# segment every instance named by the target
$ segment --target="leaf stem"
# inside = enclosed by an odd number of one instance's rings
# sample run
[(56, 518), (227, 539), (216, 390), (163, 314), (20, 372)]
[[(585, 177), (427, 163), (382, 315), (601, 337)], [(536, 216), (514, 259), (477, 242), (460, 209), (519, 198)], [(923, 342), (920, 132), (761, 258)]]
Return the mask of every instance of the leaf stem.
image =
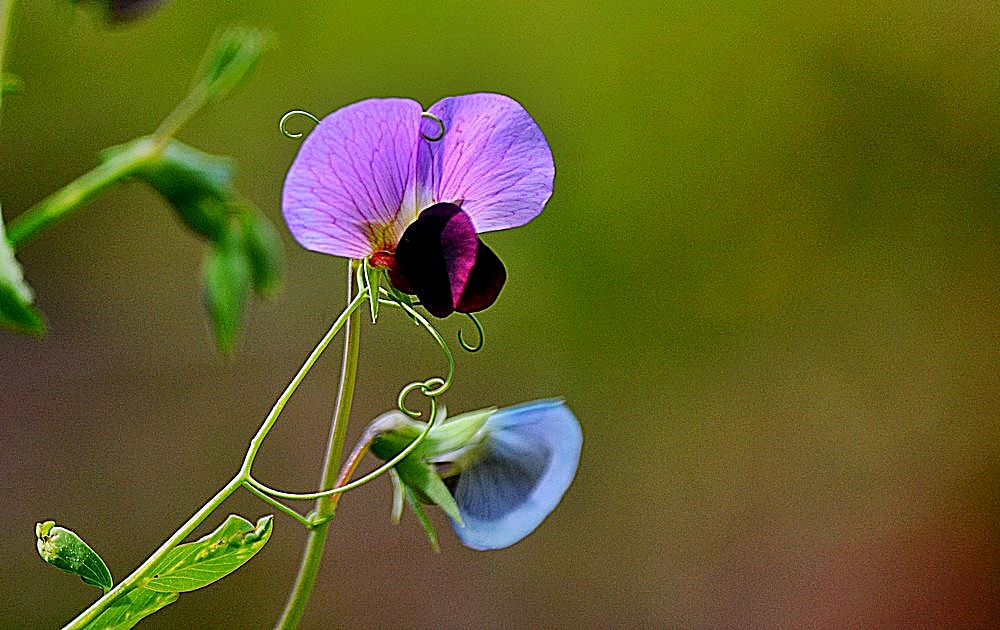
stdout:
[[(360, 338), (360, 315), (355, 310), (350, 314), (345, 335), (343, 361), (336, 406), (332, 423), (320, 486), (321, 491), (332, 488), (337, 478), (356, 381)], [(330, 525), (339, 495), (318, 498), (311, 519), (314, 524), (309, 531), (308, 538), (294, 586), (276, 628), (283, 629), (295, 628), (303, 614), (317, 576)], [(366, 297), (367, 290), (363, 290), (352, 300), (354, 278), (360, 261), (352, 260), (349, 265), (347, 279), (347, 299), (353, 306)]]
[(15, 250), (43, 230), (60, 220), (92, 199), (109, 187), (142, 167), (155, 158), (162, 149), (162, 144), (150, 140), (137, 142), (126, 149), (104, 161), (94, 168), (36, 204), (11, 221), (7, 229), (7, 239)]
[(244, 486), (247, 490), (266, 503), (283, 513), (297, 521), (301, 524), (308, 528), (312, 525), (308, 518), (304, 517), (300, 513), (263, 492), (258, 489), (248, 482), (244, 482)]
[[(354, 350), (345, 353), (345, 372), (347, 379), (342, 375), (340, 401), (334, 427), (341, 426), (338, 436), (339, 446), (342, 450), (347, 416), (352, 398), (357, 359), (358, 318), (356, 312), (367, 297), (367, 291), (360, 291), (348, 305), (314, 349), (284, 391), (253, 438), (239, 472), (213, 497), (207, 502), (144, 562), (131, 574), (94, 603), (66, 626), (63, 630), (73, 630), (83, 628), (111, 606), (118, 598), (137, 586), (145, 576), (145, 572), (188, 536), (231, 495), (248, 481), (254, 460), (264, 440), (292, 395), (332, 340), (344, 326), (348, 325), (347, 339), (354, 339), (353, 343), (345, 342), (347, 347)], [(347, 356), (352, 356), (352, 367), (348, 370)], [(280, 509), (274, 502), (268, 501), (273, 506)], [(335, 456), (339, 462), (339, 449)], [(328, 460), (333, 450), (328, 451)]]
[(95, 619), (105, 610), (120, 596), (132, 589), (145, 576), (145, 572), (190, 534), (220, 505), (242, 485), (242, 479), (235, 477), (199, 510), (166, 541), (141, 565), (130, 575), (119, 583), (68, 624), (62, 630), (73, 630), (82, 628)]

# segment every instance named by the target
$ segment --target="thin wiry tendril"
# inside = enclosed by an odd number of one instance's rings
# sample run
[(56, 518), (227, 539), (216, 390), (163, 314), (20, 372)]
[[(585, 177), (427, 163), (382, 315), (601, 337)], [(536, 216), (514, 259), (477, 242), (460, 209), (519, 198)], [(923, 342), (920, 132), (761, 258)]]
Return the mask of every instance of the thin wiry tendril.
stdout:
[[(313, 500), (345, 492), (358, 487), (380, 476), (392, 468), (401, 461), (420, 445), (435, 425), (438, 416), (437, 412), (438, 408), (436, 397), (428, 396), (430, 402), (429, 419), (421, 433), (397, 455), (372, 472), (351, 482), (323, 492), (305, 493), (294, 493), (286, 492), (272, 488), (258, 481), (252, 477), (248, 477), (246, 484), (258, 491), (272, 497), (290, 500)], [(440, 378), (435, 377), (417, 385), (427, 388), (434, 387), (433, 381), (441, 381)], [(423, 393), (427, 395), (427, 389)]]
[(409, 384), (400, 391), (397, 400), (397, 407), (405, 414), (413, 418), (418, 418), (422, 415), (421, 412), (408, 409), (405, 404), (406, 397), (412, 392), (419, 389), (431, 402), (432, 407), (431, 414), (435, 413), (436, 409), (436, 398), (444, 390), (435, 390), (445, 384), (444, 378), (436, 377), (432, 377), (424, 382), (414, 382)]
[[(399, 307), (417, 324), (424, 328), (432, 337), (442, 350), (448, 363), (448, 370), (447, 375), (444, 379), (436, 377), (423, 382), (414, 382), (406, 386), (401, 393), (405, 392), (407, 394), (417, 388), (422, 388), (425, 395), (431, 398), (439, 396), (449, 389), (453, 381), (455, 372), (455, 362), (451, 351), (444, 339), (432, 324), (409, 305), (396, 299), (385, 289), (381, 288), (380, 293), (388, 297), (378, 300), (383, 304)], [(420, 417), (420, 413), (409, 410), (404, 405), (400, 405), (400, 410), (411, 417), (416, 418)], [(429, 385), (432, 381), (439, 381), (438, 386)], [(428, 390), (427, 387), (435, 387)]]
[(473, 345), (467, 344), (463, 338), (462, 331), (458, 330), (458, 339), (459, 343), (464, 350), (468, 352), (473, 353), (480, 351), (484, 346), (485, 340), (484, 333), (484, 329), (482, 325), (474, 315), (470, 313), (466, 313), (467, 318), (468, 317), (475, 327), (478, 337), (477, 343)]
[(292, 139), (297, 139), (303, 137), (304, 133), (300, 132), (297, 133), (288, 131), (286, 125), (288, 120), (294, 116), (302, 116), (312, 120), (315, 124), (319, 124), (320, 120), (315, 116), (309, 112), (304, 110), (291, 110), (283, 115), (279, 122), (279, 131), (286, 137)]
[(430, 142), (436, 142), (441, 140), (445, 134), (445, 125), (442, 119), (436, 115), (429, 112), (424, 112), (420, 115), (437, 123), (439, 127), (439, 132), (437, 136), (429, 136), (421, 132), (421, 136), (426, 140)]

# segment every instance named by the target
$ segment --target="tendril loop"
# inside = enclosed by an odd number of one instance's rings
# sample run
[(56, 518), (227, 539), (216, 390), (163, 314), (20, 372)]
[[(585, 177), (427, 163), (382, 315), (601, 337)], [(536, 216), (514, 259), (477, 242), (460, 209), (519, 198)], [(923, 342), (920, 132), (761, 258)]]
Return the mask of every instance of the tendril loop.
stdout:
[(416, 390), (420, 390), (423, 395), (431, 400), (432, 410), (432, 414), (436, 409), (436, 397), (445, 391), (447, 383), (445, 380), (439, 377), (432, 377), (423, 382), (419, 381), (411, 383), (404, 387), (400, 392), (397, 399), (397, 406), (402, 412), (412, 418), (416, 419), (422, 417), (422, 412), (411, 410), (406, 405), (406, 399), (409, 394)]
[(304, 136), (304, 132), (290, 132), (286, 127), (288, 120), (294, 116), (301, 116), (309, 119), (318, 125), (320, 121), (318, 118), (309, 112), (304, 110), (291, 110), (283, 115), (279, 122), (279, 130), (284, 136), (290, 139), (298, 139)]
[(423, 112), (421, 116), (437, 123), (439, 130), (438, 135), (432, 137), (421, 132), (421, 136), (426, 140), (430, 142), (436, 142), (441, 140), (445, 134), (445, 126), (443, 120), (436, 115), (429, 112)]
[(458, 340), (461, 347), (466, 351), (470, 353), (474, 353), (480, 351), (484, 346), (485, 340), (484, 333), (484, 329), (482, 325), (472, 313), (466, 313), (466, 315), (473, 324), (476, 330), (478, 336), (476, 344), (469, 345), (464, 339), (461, 330), (458, 331)]
[[(415, 323), (425, 329), (439, 346), (444, 354), (448, 365), (446, 378), (435, 377), (423, 382), (412, 383), (402, 390), (407, 394), (417, 388), (424, 387), (423, 393), (429, 397), (438, 397), (451, 387), (455, 373), (455, 362), (450, 348), (436, 328), (424, 317), (417, 312), (412, 306), (396, 299), (385, 289), (381, 288), (379, 293), (387, 297), (379, 299), (380, 303), (401, 308), (410, 318)], [(414, 418), (419, 417), (406, 409), (404, 405), (400, 405), (400, 410)], [(400, 400), (406, 397), (401, 395)]]

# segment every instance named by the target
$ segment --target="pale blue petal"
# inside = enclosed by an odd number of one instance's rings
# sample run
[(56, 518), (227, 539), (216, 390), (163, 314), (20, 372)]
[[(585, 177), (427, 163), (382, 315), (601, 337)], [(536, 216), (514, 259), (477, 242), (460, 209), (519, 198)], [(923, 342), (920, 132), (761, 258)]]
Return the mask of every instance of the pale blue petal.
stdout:
[(500, 410), (491, 416), (484, 427), (486, 434), (482, 458), (461, 472), (454, 487), (454, 495), (464, 522), (464, 527), (453, 522), (453, 528), (464, 545), (477, 549), (500, 549), (514, 544), (532, 532), (557, 505), (575, 476), (582, 445), (582, 433), (577, 419), (561, 400), (546, 400), (532, 402)]

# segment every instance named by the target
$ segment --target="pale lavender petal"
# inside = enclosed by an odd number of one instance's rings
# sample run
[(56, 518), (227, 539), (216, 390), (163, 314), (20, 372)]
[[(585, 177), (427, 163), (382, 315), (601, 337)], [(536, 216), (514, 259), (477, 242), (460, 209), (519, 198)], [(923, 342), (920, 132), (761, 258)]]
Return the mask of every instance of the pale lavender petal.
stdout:
[(406, 99), (370, 99), (347, 106), (329, 115), (308, 135), (286, 176), (282, 203), (284, 217), (292, 234), (301, 245), (311, 250), (344, 257), (362, 258), (382, 249), (392, 249), (405, 228), (416, 217), (415, 184), (416, 151), (422, 107), (414, 101)]
[(470, 216), (477, 232), (505, 229), (523, 225), (539, 214), (552, 193), (554, 165), (550, 149), (539, 127), (519, 103), (504, 95), (481, 93), (446, 98), (433, 105), (428, 111), (443, 120), (445, 131), (443, 138), (437, 141), (426, 140), (439, 134), (439, 127), (432, 119), (425, 119), (421, 127), (424, 136), (419, 142), (418, 200), (423, 208), (438, 202), (456, 203)]

